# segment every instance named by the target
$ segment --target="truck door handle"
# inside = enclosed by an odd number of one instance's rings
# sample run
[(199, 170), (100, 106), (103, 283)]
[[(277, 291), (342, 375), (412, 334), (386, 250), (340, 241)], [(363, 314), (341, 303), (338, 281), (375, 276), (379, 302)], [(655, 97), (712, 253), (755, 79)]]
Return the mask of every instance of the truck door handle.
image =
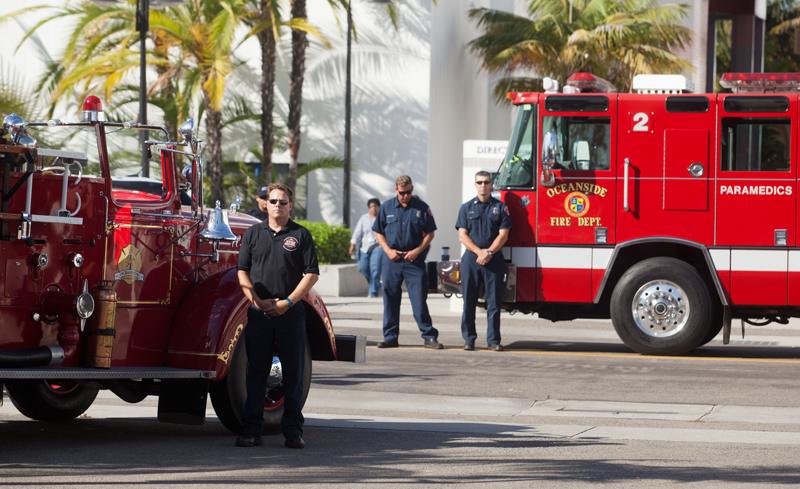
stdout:
[(629, 207), (628, 198), (628, 190), (629, 170), (630, 162), (629, 158), (625, 158), (624, 163), (624, 177), (623, 200), (623, 205), (625, 213), (630, 211)]

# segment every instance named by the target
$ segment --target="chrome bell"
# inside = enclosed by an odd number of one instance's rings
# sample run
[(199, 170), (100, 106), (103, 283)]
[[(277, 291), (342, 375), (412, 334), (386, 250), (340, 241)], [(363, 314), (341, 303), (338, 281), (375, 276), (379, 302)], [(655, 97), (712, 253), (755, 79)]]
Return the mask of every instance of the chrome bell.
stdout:
[(219, 200), (214, 209), (209, 209), (206, 229), (199, 234), (204, 238), (210, 240), (234, 241), (238, 239), (232, 232), (230, 228), (228, 214), (227, 210), (221, 209)]

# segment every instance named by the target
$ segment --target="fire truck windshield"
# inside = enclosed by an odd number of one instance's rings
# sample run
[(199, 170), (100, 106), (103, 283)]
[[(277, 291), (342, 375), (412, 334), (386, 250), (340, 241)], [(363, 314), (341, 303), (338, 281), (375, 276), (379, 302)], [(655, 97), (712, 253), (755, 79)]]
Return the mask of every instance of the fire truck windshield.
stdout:
[(544, 116), (542, 124), (542, 134), (554, 133), (557, 144), (557, 161), (554, 165), (553, 169), (578, 170), (610, 170), (610, 117), (562, 116)]
[(533, 187), (533, 172), (534, 140), (535, 112), (531, 104), (524, 104), (519, 109), (506, 156), (499, 172), (498, 187)]

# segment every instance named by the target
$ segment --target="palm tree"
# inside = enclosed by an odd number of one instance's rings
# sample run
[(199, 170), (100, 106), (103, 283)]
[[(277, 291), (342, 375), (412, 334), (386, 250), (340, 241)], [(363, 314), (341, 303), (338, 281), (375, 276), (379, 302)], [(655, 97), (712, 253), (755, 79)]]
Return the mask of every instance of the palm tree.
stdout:
[[(202, 110), (205, 114), (208, 161), (212, 199), (224, 200), (222, 170), (222, 102), (226, 77), (236, 68), (235, 51), (243, 41), (270, 26), (262, 22), (253, 23), (247, 32), (241, 33), (239, 27), (248, 14), (246, 7), (249, 0), (192, 0), (183, 6), (150, 12), (150, 30), (156, 49), (148, 58), (148, 65), (156, 67), (159, 77), (148, 89), (149, 94), (158, 93), (168, 116), (176, 126), (178, 118), (187, 116), (191, 101), (199, 91), (202, 95)], [(115, 89), (121, 86), (128, 75), (139, 67), (139, 52), (134, 49), (137, 43), (135, 28), (135, 0), (126, 1), (110, 7), (87, 3), (72, 7), (68, 4), (34, 26), (23, 41), (37, 29), (54, 19), (71, 15), (78, 20), (60, 58), (40, 83), (40, 89), (50, 93), (53, 108), (59, 100), (69, 100), (76, 93), (82, 98), (90, 93), (102, 90), (110, 104)], [(175, 81), (180, 77), (184, 84), (183, 92)]]
[(764, 67), (766, 72), (800, 72), (800, 54), (797, 50), (798, 42), (797, 38), (800, 34), (800, 0), (769, 0), (767, 8), (766, 30), (768, 35), (765, 40)]
[[(290, 154), (290, 161), (288, 175), (288, 185), (294, 190), (297, 179), (298, 158), (301, 141), (301, 132), (300, 123), (302, 112), (302, 91), (304, 79), (306, 50), (308, 46), (307, 33), (296, 28), (292, 33), (292, 68), (290, 78), (290, 87), (289, 110), (287, 123), (288, 137), (288, 143)], [(293, 21), (305, 21), (307, 16), (306, 5), (306, 0), (292, 0), (291, 13)], [(347, 8), (348, 0), (327, 0), (335, 15), (339, 8)], [(325, 44), (330, 47), (330, 43)]]
[(528, 17), (483, 8), (471, 9), (469, 15), (483, 34), (470, 43), (470, 48), (479, 58), (485, 71), (504, 74), (495, 87), (495, 96), (498, 101), (503, 100), (507, 91), (537, 91), (541, 86), (541, 77), (548, 76), (564, 82), (572, 73), (583, 71), (589, 71), (610, 81), (621, 91), (629, 90), (634, 75), (642, 73), (681, 73), (690, 69), (689, 63), (672, 52), (685, 47), (691, 41), (691, 30), (678, 24), (686, 14), (686, 6), (677, 4), (658, 5), (656, 0), (527, 0)]
[(211, 199), (224, 202), (222, 143), (222, 118), (223, 98), (226, 77), (235, 69), (234, 53), (244, 40), (268, 27), (265, 22), (255, 25), (237, 42), (237, 29), (247, 15), (248, 0), (194, 0), (187, 5), (151, 13), (150, 28), (155, 32), (162, 32), (182, 50), (184, 59), (188, 60), (186, 79), (190, 80), (189, 87), (197, 83), (202, 90), (203, 108), (205, 113), (209, 176), (211, 183)]
[(301, 18), (293, 18), (287, 22), (282, 20), (280, 9), (282, 1), (278, 0), (251, 0), (249, 16), (244, 21), (253, 27), (259, 23), (266, 27), (257, 32), (261, 50), (262, 61), (261, 80), (261, 94), (262, 104), (261, 125), (262, 147), (260, 152), (263, 156), (261, 172), (264, 176), (265, 182), (270, 184), (272, 171), (272, 155), (275, 143), (273, 118), (276, 62), (276, 45), (281, 35), (283, 26), (291, 29), (293, 33), (310, 33), (322, 41), (327, 47), (331, 45), (319, 33), (316, 28), (307, 23), (305, 16)]

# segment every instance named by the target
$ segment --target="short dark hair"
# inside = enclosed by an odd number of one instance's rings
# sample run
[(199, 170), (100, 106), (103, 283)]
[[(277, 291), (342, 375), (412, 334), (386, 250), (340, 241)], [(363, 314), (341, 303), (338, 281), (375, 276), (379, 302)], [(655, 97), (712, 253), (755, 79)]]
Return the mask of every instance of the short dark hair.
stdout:
[(271, 183), (268, 188), (267, 192), (267, 196), (269, 196), (273, 190), (278, 190), (282, 191), (288, 195), (290, 202), (293, 202), (294, 194), (293, 190), (288, 186), (284, 184), (278, 183)]
[(475, 175), (476, 178), (480, 176), (484, 177), (488, 177), (491, 178), (491, 174), (489, 172), (485, 171), (478, 171)]
[(379, 199), (375, 198), (372, 198), (368, 200), (368, 207), (372, 205), (373, 203), (379, 206), (381, 205), (381, 203)]
[(402, 175), (396, 178), (396, 188), (399, 188), (407, 186), (412, 184), (412, 180), (410, 176), (406, 175)]

